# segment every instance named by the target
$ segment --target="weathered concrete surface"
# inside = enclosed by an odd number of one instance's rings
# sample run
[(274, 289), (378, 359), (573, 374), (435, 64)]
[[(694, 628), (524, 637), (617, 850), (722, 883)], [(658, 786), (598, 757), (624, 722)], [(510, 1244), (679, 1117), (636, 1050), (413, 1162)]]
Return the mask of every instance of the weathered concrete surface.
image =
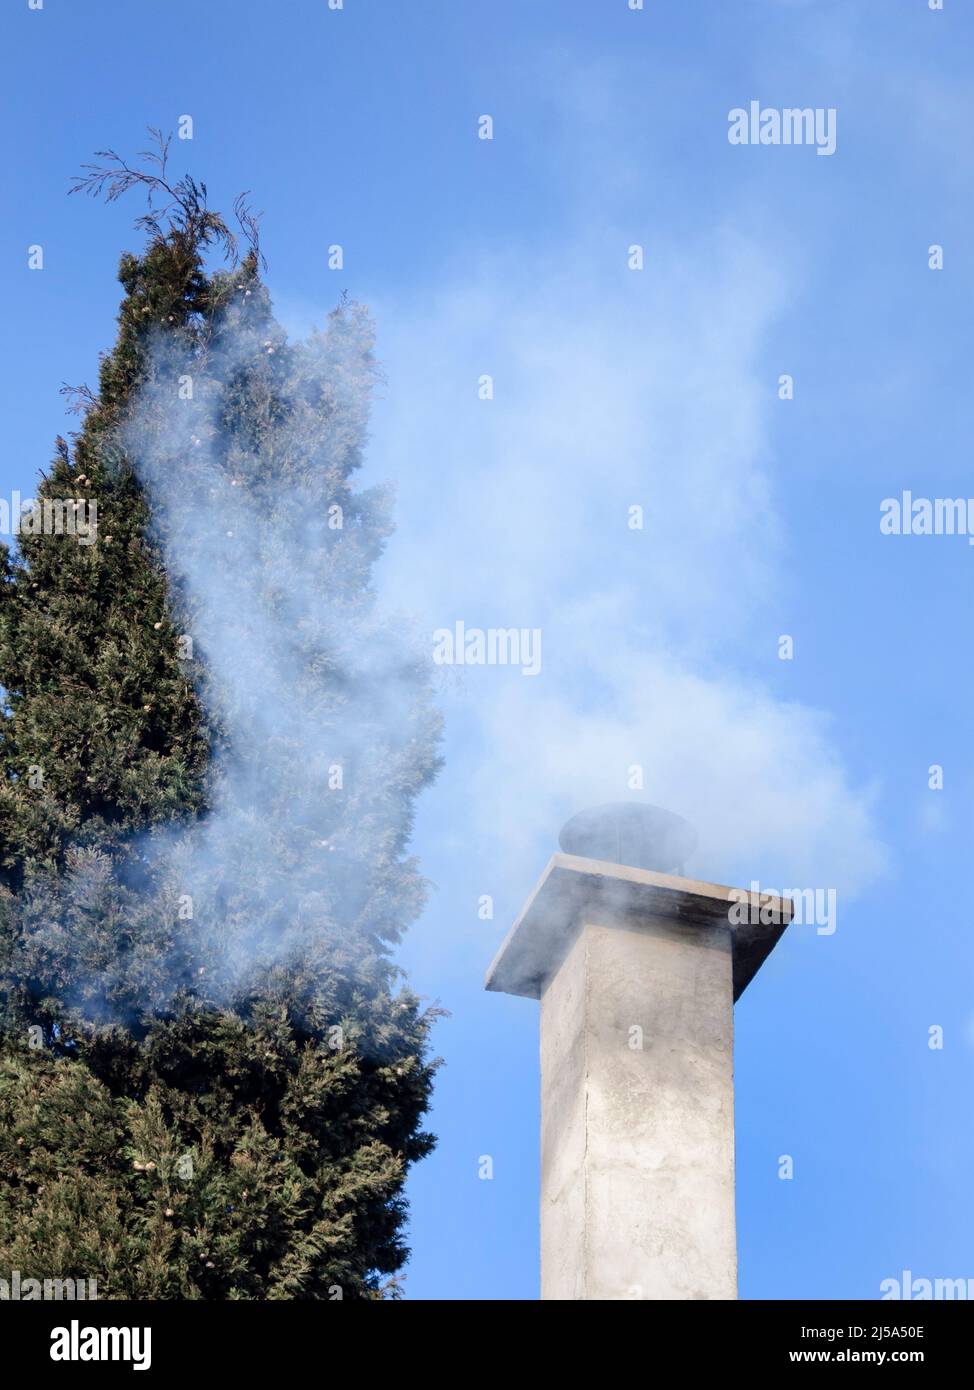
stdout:
[(736, 1298), (731, 959), (729, 928), (710, 927), (691, 935), (661, 919), (632, 927), (585, 923), (561, 968), (542, 993), (541, 1004), (542, 1133), (541, 1210), (542, 1297), (546, 1299), (729, 1299)]
[(730, 923), (732, 889), (565, 855), (555, 855), (488, 974), (488, 987), (541, 998), (541, 1258), (543, 1299), (736, 1299), (733, 1094), (733, 1003), (791, 918), (790, 904), (775, 900), (778, 920), (765, 926)]

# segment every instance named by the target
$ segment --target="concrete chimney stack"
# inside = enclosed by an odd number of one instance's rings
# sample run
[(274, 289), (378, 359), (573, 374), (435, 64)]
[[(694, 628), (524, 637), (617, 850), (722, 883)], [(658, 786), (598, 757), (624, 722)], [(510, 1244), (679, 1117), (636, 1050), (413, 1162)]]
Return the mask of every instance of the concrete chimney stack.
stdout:
[(686, 821), (656, 807), (626, 803), (585, 811), (563, 827), (560, 844), (487, 973), (487, 989), (541, 999), (541, 1293), (543, 1300), (730, 1299), (737, 1298), (733, 1094), (733, 1006), (791, 920), (790, 901), (684, 878), (681, 871), (697, 840)]

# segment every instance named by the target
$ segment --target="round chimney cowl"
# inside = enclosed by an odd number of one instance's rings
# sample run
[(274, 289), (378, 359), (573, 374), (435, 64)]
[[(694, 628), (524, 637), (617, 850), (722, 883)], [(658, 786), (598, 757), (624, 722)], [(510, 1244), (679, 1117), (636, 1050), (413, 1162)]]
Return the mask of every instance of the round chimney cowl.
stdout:
[(697, 845), (698, 837), (692, 825), (680, 816), (653, 805), (623, 802), (607, 804), (582, 811), (570, 819), (561, 830), (559, 841), (561, 849), (567, 854), (665, 873), (683, 874), (684, 864)]

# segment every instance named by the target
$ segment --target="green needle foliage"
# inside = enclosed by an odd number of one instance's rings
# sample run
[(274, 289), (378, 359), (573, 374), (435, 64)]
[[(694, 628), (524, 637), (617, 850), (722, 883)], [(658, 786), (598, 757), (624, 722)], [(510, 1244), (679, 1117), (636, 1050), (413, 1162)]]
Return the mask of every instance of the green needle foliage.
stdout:
[[(389, 953), (424, 901), (424, 885), (407, 850), (416, 795), (436, 776), (439, 726), (423, 664), (399, 649), (376, 613), (370, 575), (389, 530), (387, 497), (355, 487), (376, 371), (368, 315), (345, 301), (306, 343), (289, 344), (263, 288), (255, 219), (238, 203), (246, 255), (193, 179), (168, 182), (166, 141), (135, 169), (109, 152), (78, 186), (113, 199), (134, 186), (150, 194), (143, 254), (122, 256), (118, 341), (101, 363), (98, 392), (78, 394), (84, 420), (70, 443), (62, 439), (37, 491), (38, 507), (64, 499), (97, 503), (97, 540), (27, 528), (15, 553), (2, 548), (0, 595), (0, 764), (0, 1275), (96, 1279), (101, 1299), (328, 1299), (397, 1296), (403, 1262), (404, 1174), (434, 1143), (421, 1127), (435, 1066), (427, 1051), (433, 1015), (404, 984)], [(232, 498), (243, 523), (218, 536), (206, 509), (215, 491)], [(337, 749), (341, 786), (329, 782), (326, 748)], [(303, 522), (288, 529), (285, 512), (300, 498)], [(193, 399), (181, 410), (179, 385), (191, 379)], [(241, 612), (226, 612), (238, 580)]]

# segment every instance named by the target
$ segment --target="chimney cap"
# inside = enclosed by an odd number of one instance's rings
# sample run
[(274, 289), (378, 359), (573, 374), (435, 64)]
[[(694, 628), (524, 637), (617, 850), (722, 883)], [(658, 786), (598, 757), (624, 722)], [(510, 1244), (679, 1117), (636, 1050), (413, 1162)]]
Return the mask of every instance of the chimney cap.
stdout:
[(677, 814), (647, 803), (623, 802), (604, 804), (581, 812), (570, 819), (561, 830), (558, 843), (565, 854), (662, 873), (682, 873), (686, 861), (697, 845), (698, 837), (692, 825)]
[(665, 919), (689, 931), (723, 926), (729, 928), (733, 955), (733, 995), (735, 1003), (794, 917), (794, 905), (789, 898), (699, 881), (615, 863), (555, 854), (497, 953), (485, 980), (486, 989), (540, 999), (547, 981), (556, 974), (580, 927), (594, 912), (620, 926), (638, 926), (647, 916)]

